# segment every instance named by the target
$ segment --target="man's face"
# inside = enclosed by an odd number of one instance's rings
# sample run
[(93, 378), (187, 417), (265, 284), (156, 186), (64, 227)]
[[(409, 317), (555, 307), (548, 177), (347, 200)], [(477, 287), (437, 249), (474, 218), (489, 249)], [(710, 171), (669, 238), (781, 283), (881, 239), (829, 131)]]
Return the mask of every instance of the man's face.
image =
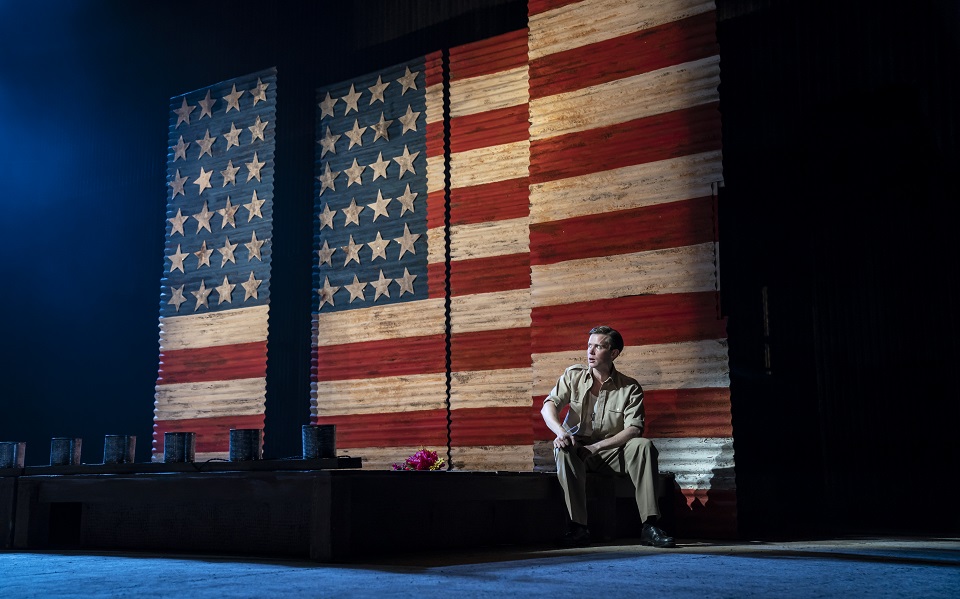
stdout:
[(611, 348), (609, 336), (600, 334), (593, 334), (588, 338), (587, 353), (587, 360), (589, 368), (597, 368), (601, 370), (609, 370), (612, 366), (614, 360), (619, 353), (619, 350)]

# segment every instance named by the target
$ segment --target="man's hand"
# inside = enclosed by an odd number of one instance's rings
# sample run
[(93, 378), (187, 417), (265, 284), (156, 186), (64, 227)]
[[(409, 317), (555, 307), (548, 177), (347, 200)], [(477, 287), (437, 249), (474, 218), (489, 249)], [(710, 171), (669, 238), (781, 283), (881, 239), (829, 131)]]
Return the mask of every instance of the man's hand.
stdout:
[(555, 449), (566, 450), (577, 445), (574, 437), (568, 433), (565, 434), (557, 436), (554, 441), (554, 445)]

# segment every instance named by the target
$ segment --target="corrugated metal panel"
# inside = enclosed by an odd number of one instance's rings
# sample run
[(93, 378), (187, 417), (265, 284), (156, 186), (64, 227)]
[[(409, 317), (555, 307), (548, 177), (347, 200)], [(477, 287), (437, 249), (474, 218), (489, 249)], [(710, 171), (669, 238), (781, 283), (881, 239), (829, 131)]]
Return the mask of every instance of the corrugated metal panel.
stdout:
[[(446, 211), (442, 58), (438, 53), (318, 90), (314, 287), (311, 422), (336, 424), (338, 450), (364, 452), (365, 468), (388, 468), (422, 447), (444, 450), (447, 444), (447, 332), (444, 270), (431, 267), (445, 258), (444, 215)], [(428, 232), (439, 225), (440, 235)]]
[[(532, 330), (535, 411), (566, 365), (582, 361), (587, 331), (602, 321), (623, 332), (627, 346), (617, 361), (618, 369), (639, 379), (645, 388), (648, 423), (645, 433), (659, 447), (661, 470), (675, 473), (687, 502), (678, 515), (678, 528), (688, 534), (691, 524), (714, 533), (736, 531), (736, 517), (726, 331), (717, 309), (717, 255), (713, 186), (721, 180), (720, 127), (718, 107), (719, 63), (713, 2), (679, 0), (655, 3), (591, 0), (573, 2), (530, 2), (530, 134)], [(553, 469), (548, 429), (538, 424), (537, 468)]]
[(167, 208), (166, 271), (162, 284), (160, 326), (160, 363), (155, 399), (153, 459), (161, 460), (163, 432), (196, 432), (199, 456), (225, 456), (229, 450), (229, 428), (263, 428), (265, 411), (268, 313), (272, 251), (273, 196), (276, 113), (276, 69), (271, 69), (224, 82), (171, 99), (168, 166), (169, 199)]
[(495, 470), (529, 470), (533, 469), (532, 432), (528, 416), (531, 393), (529, 341), (530, 320), (528, 171), (529, 167), (527, 30), (521, 30), (450, 50), (450, 250), (451, 292), (450, 313), (451, 339), (450, 430), (452, 467), (459, 469)]

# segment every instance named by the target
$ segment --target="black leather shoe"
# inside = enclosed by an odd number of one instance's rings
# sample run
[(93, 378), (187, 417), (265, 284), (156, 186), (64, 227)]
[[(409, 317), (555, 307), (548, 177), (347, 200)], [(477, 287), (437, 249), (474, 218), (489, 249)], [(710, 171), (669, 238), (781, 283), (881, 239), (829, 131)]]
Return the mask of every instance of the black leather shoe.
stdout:
[(591, 541), (589, 530), (585, 527), (579, 527), (566, 533), (558, 542), (559, 545), (565, 547), (583, 547), (589, 545)]
[(674, 538), (667, 535), (664, 531), (657, 527), (652, 525), (648, 525), (643, 528), (641, 535), (641, 544), (660, 548), (675, 547)]

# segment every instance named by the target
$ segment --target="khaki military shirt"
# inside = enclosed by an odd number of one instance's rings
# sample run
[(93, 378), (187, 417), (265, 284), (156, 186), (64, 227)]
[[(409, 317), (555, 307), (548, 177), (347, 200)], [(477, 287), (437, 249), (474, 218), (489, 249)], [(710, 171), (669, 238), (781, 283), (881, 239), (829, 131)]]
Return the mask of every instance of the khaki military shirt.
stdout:
[[(593, 422), (593, 438), (598, 439), (611, 437), (621, 432), (628, 426), (634, 426), (643, 431), (645, 420), (642, 386), (634, 379), (622, 374), (614, 368), (608, 378), (602, 383), (595, 410), (596, 418)], [(567, 416), (565, 423), (576, 424), (590, 421), (592, 415), (584, 413), (585, 406), (589, 405), (588, 397), (593, 383), (593, 378), (589, 368), (584, 365), (575, 365), (568, 367), (544, 401), (553, 401), (559, 410), (569, 404), (571, 413)]]

